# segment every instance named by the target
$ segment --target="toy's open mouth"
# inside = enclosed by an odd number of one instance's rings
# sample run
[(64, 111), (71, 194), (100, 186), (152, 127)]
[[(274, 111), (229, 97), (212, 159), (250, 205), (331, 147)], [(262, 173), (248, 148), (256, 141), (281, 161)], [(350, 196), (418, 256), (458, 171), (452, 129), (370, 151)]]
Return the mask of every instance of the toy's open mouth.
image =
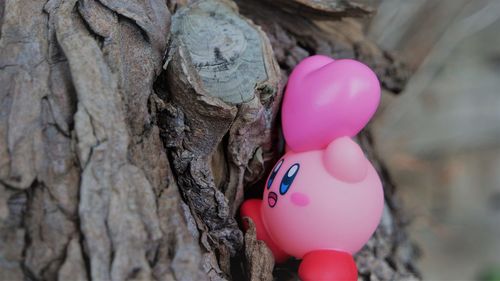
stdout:
[(268, 204), (272, 209), (275, 206), (278, 200), (277, 194), (276, 193), (271, 191), (270, 193), (269, 191), (268, 198)]

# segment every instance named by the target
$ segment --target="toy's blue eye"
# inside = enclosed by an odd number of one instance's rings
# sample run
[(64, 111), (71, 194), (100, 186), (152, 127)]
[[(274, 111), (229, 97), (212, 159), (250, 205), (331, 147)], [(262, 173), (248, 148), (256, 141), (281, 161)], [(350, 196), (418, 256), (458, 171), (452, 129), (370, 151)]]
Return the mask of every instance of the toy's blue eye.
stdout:
[(267, 188), (268, 190), (271, 186), (277, 173), (282, 165), (284, 161), (284, 159), (281, 159), (275, 166), (272, 171), (267, 183)]
[(283, 177), (281, 182), (279, 191), (281, 195), (284, 195), (289, 189), (291, 185), (299, 170), (300, 166), (298, 163), (296, 163), (289, 168)]

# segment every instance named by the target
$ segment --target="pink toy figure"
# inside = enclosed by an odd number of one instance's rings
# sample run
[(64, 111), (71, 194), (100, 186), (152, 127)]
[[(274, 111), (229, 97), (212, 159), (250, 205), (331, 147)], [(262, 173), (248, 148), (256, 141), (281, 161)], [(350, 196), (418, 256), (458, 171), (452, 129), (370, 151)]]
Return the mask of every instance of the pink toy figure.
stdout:
[(282, 115), (284, 133), (288, 151), (276, 164), (268, 178), (263, 196), (265, 200), (251, 199), (244, 202), (240, 211), (241, 217), (250, 217), (255, 224), (258, 239), (264, 241), (272, 251), (277, 262), (282, 262), (293, 256), (302, 260), (299, 269), (300, 280), (357, 280), (357, 269), (352, 257), (368, 240), (375, 230), (380, 220), (384, 203), (382, 184), (375, 170), (359, 146), (350, 138), (360, 131), (374, 114), (380, 98), (380, 86), (375, 74), (366, 66), (354, 60), (335, 60), (322, 56), (313, 56), (302, 61), (291, 74), (283, 102)]

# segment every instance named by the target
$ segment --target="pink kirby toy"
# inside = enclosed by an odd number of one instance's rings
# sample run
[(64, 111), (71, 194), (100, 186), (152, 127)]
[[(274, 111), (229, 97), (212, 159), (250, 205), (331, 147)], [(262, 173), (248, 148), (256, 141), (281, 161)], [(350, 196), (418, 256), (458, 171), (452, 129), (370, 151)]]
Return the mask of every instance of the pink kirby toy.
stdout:
[(272, 251), (277, 262), (282, 262), (293, 256), (302, 260), (299, 269), (299, 277), (303, 280), (357, 280), (357, 268), (352, 257), (368, 240), (375, 230), (380, 220), (384, 203), (382, 184), (375, 170), (359, 146), (351, 138), (363, 128), (374, 114), (380, 98), (380, 86), (375, 74), (366, 66), (354, 60), (336, 60), (323, 56), (312, 56), (302, 61), (291, 74), (283, 102), (282, 115), (283, 128), (288, 151), (277, 163), (268, 178), (263, 196), (265, 200), (249, 199), (242, 204), (240, 212), (242, 217), (250, 217), (256, 225), (257, 238), (264, 241)]

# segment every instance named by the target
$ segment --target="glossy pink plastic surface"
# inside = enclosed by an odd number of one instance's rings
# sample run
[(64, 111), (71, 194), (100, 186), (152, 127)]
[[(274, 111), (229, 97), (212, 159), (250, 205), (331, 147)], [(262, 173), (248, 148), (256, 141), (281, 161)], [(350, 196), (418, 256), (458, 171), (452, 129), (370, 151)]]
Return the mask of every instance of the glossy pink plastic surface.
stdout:
[[(378, 225), (383, 210), (383, 192), (381, 182), (374, 168), (364, 156), (358, 145), (347, 136), (333, 141), (327, 150), (319, 150), (297, 153), (290, 151), (283, 156), (283, 161), (273, 180), (269, 189), (265, 189), (261, 208), (262, 219), (269, 235), (276, 244), (287, 253), (301, 259), (305, 254), (314, 250), (326, 249), (341, 250), (352, 254), (359, 250), (368, 240)], [(287, 173), (293, 172), (292, 165), (300, 164), (298, 170), (287, 192), (283, 194), (280, 193), (281, 182)], [(337, 159), (346, 156), (345, 165), (338, 169)]]
[[(292, 73), (289, 79), (282, 107), (282, 123), (286, 144), (286, 154), (276, 163), (267, 180), (262, 200), (254, 199), (245, 201), (241, 209), (242, 216), (252, 218), (257, 228), (257, 237), (267, 243), (278, 261), (284, 261), (288, 255), (300, 258), (312, 253), (335, 257), (342, 253), (354, 254), (366, 243), (377, 227), (383, 211), (384, 201), (382, 184), (376, 171), (359, 146), (352, 138), (364, 127), (376, 111), (380, 98), (380, 86), (375, 74), (366, 66), (354, 60), (334, 60), (324, 56), (313, 56), (302, 61)], [(311, 257), (302, 270), (304, 276), (324, 276), (316, 272), (325, 266), (315, 267)], [(346, 273), (354, 279), (352, 271), (336, 272), (323, 272), (329, 276)]]
[(335, 138), (345, 136), (354, 136), (364, 127), (375, 112), (380, 100), (380, 87), (378, 79), (371, 69), (357, 61), (348, 59), (334, 60), (328, 57), (316, 55), (305, 59), (296, 66), (289, 78), (282, 106), (282, 121), (284, 136), (289, 147), (296, 152), (325, 148)]

